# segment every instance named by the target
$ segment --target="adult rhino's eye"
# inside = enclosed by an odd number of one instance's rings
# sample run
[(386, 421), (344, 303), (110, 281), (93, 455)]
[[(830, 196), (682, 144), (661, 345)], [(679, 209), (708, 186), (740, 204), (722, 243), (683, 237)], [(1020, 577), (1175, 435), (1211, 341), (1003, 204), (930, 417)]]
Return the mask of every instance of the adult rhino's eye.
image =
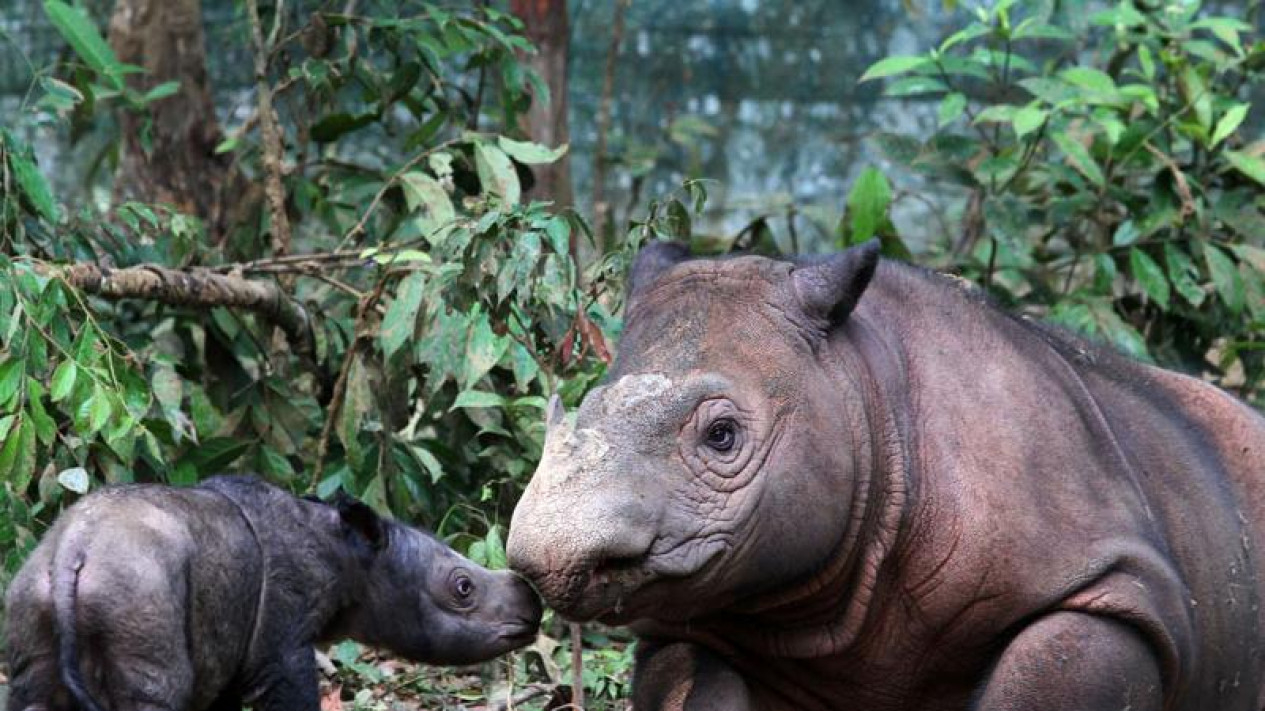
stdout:
[(459, 599), (466, 600), (474, 593), (474, 584), (470, 578), (463, 575), (456, 578), (454, 582), (454, 592)]
[(715, 421), (707, 428), (705, 442), (708, 447), (719, 452), (728, 452), (733, 448), (736, 442), (736, 424), (731, 420), (725, 419)]

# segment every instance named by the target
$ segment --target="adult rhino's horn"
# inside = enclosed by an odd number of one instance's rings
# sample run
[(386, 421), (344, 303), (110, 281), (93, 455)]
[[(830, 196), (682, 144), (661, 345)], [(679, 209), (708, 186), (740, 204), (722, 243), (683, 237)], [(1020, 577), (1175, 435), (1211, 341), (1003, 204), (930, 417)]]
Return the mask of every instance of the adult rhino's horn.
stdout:
[(855, 307), (873, 277), (878, 262), (880, 247), (878, 239), (871, 240), (819, 261), (795, 268), (791, 275), (794, 290), (805, 310), (809, 315), (825, 320), (832, 324), (841, 323)]
[(633, 263), (628, 282), (628, 290), (625, 305), (625, 313), (630, 312), (633, 304), (658, 280), (661, 275), (675, 265), (688, 260), (691, 256), (686, 246), (675, 242), (657, 241), (646, 245), (638, 253)]

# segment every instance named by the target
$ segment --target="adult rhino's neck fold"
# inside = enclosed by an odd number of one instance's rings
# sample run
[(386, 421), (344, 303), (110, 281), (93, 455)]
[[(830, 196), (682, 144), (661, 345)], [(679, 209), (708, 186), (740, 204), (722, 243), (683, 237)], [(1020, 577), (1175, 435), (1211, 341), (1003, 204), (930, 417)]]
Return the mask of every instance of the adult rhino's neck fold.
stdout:
[(755, 648), (777, 657), (808, 658), (839, 655), (851, 649), (874, 611), (883, 565), (894, 551), (910, 496), (909, 422), (900, 414), (908, 410), (908, 384), (901, 350), (883, 339), (880, 331), (867, 324), (866, 317), (856, 313), (843, 330), (845, 338), (831, 341), (834, 355), (862, 386), (870, 445), (867, 451), (853, 452), (858, 478), (849, 516), (850, 525), (831, 556), (816, 574), (799, 584), (740, 601), (730, 610), (744, 619), (725, 634), (743, 647)]

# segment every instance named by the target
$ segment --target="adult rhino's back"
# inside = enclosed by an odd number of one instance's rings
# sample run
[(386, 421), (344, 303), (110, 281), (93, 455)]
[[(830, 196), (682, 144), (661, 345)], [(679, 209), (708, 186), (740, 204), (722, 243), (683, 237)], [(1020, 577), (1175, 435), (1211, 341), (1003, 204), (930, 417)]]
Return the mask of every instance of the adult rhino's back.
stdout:
[(642, 637), (635, 690), (638, 709), (701, 709), (717, 697), (735, 709), (1260, 709), (1262, 683), (1262, 486), (1265, 422), (1247, 407), (1203, 383), (1141, 365), (1044, 326), (1008, 315), (947, 279), (877, 259), (873, 245), (802, 265), (762, 259), (688, 260), (678, 247), (652, 246), (634, 268), (626, 328), (609, 384), (590, 393), (573, 422), (554, 412), (542, 463), (517, 509), (509, 543), (510, 563), (535, 581), (548, 601), (568, 617), (633, 623)]

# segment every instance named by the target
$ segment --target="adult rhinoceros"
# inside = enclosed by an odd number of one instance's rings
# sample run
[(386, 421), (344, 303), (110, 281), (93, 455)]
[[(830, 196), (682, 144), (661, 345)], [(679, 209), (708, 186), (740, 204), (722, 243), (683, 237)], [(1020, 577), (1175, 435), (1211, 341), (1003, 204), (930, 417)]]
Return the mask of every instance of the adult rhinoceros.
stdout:
[(508, 558), (564, 617), (631, 624), (640, 637), (633, 695), (635, 709), (876, 709), (1259, 710), (1265, 707), (1265, 613), (1261, 608), (1265, 536), (1265, 420), (1241, 402), (1197, 380), (1142, 365), (1035, 322), (1008, 315), (947, 278), (879, 259), (872, 243), (821, 260), (793, 263), (756, 257), (691, 261), (679, 246), (656, 243), (641, 253), (633, 269), (626, 330), (608, 383), (587, 396), (573, 422), (553, 410), (543, 460), (514, 515)]

